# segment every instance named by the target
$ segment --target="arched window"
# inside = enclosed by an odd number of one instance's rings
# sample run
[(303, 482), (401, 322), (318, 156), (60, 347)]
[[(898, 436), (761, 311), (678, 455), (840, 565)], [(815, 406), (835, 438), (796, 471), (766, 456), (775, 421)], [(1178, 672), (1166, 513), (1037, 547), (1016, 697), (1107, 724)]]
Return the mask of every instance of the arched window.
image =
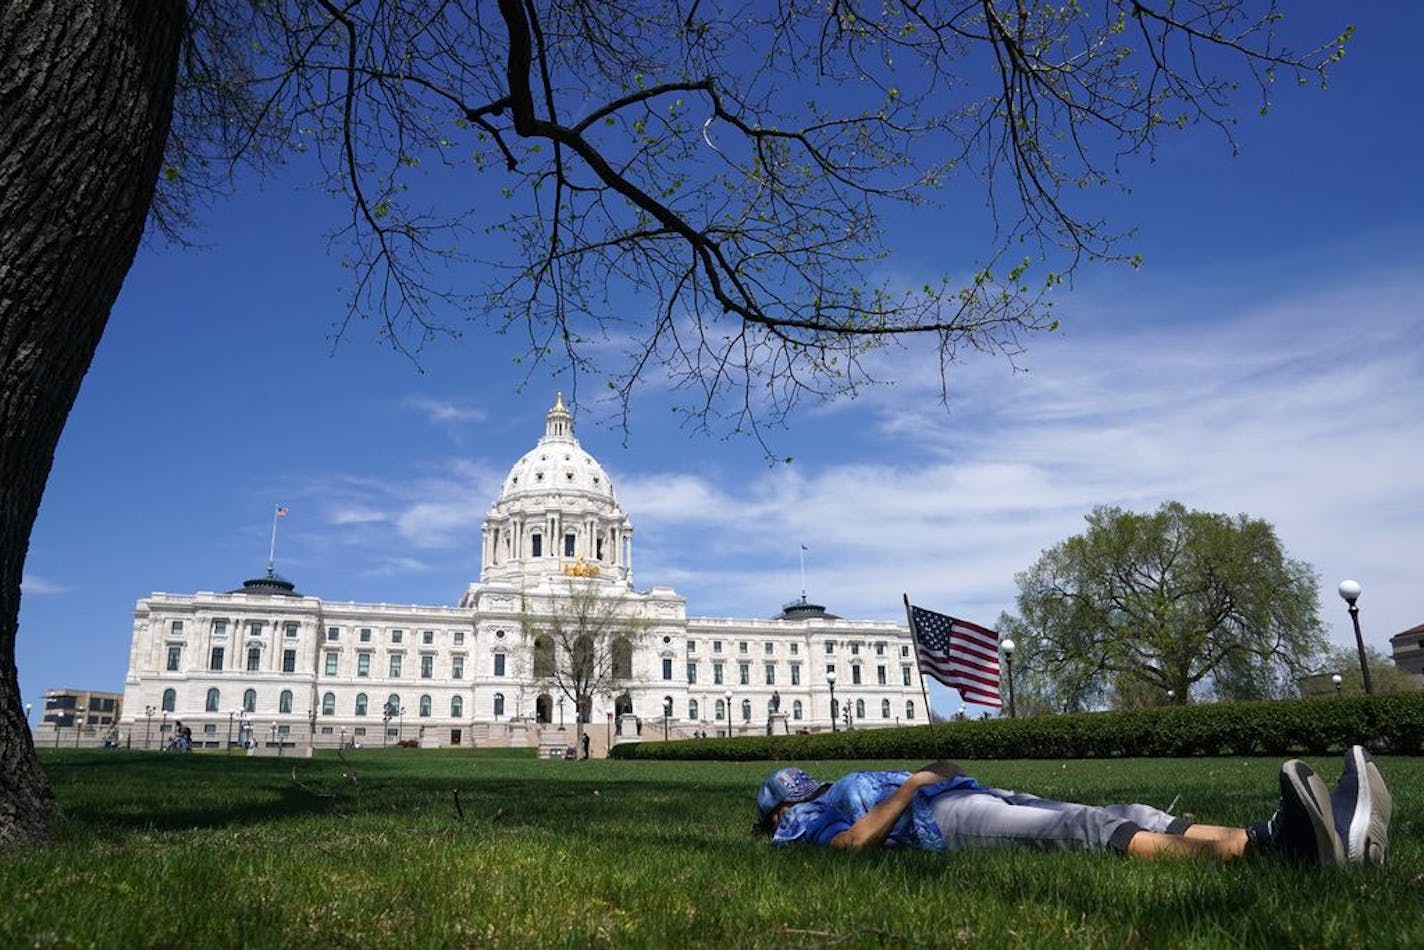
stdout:
[(564, 537), (564, 557), (573, 557), (575, 554), (576, 536), (572, 533), (566, 533)]
[(837, 722), (840, 718), (841, 701), (833, 699), (831, 702), (831, 719)]
[(571, 654), (571, 659), (570, 679), (575, 682), (586, 683), (592, 679), (594, 655), (592, 639), (587, 635), (581, 635), (575, 640)]
[(553, 640), (545, 636), (540, 636), (535, 639), (533, 647), (533, 676), (537, 679), (551, 677), (555, 674), (555, 657)]
[(891, 702), (888, 698), (883, 700), (881, 706), (882, 718), (887, 719), (891, 718)]
[(751, 720), (752, 712), (752, 705), (750, 699), (743, 699), (741, 706), (742, 718), (744, 722), (748, 722)]
[[(206, 693), (205, 711), (212, 712), (220, 711), (220, 691), (216, 688), (210, 688)], [(165, 709), (171, 708), (165, 705)]]
[(665, 718), (672, 718), (673, 714), (673, 698), (670, 696), (665, 696), (663, 702), (663, 714)]
[(420, 696), (419, 705), (419, 717), (430, 717), (432, 710), (432, 698), (429, 694)]
[(688, 710), (688, 719), (695, 721), (699, 719), (699, 705), (697, 700), (694, 699), (689, 701)]
[(612, 645), (612, 674), (615, 678), (628, 679), (632, 678), (633, 656), (632, 644), (626, 637), (618, 637)]
[(161, 702), (161, 710), (171, 712), (175, 711), (176, 693), (174, 689), (170, 688), (164, 691)]
[(450, 716), (453, 718), (460, 718), (463, 714), (463, 700), (461, 696), (457, 695), (451, 698), (450, 705)]
[(335, 714), (336, 700), (333, 692), (326, 692), (322, 698), (322, 707), (321, 712), (323, 716), (330, 716)]
[(548, 724), (552, 722), (553, 706), (553, 699), (551, 695), (547, 693), (541, 693), (536, 698), (536, 723), (543, 724)]
[(505, 708), (505, 698), (503, 693), (495, 693), (493, 699), (493, 713), (495, 717), (503, 716)]
[(792, 708), (792, 718), (798, 721), (803, 719), (803, 705), (800, 699), (793, 701)]
[(363, 717), (368, 715), (368, 696), (364, 693), (358, 693), (355, 698), (354, 715)]
[(857, 699), (855, 703), (855, 716), (857, 719), (861, 719), (865, 718), (865, 707), (863, 699)]
[(915, 703), (911, 700), (906, 700), (905, 717), (908, 720), (913, 720), (915, 717)]
[(385, 707), (384, 714), (385, 718), (395, 718), (401, 714), (401, 703), (399, 695), (393, 693), (388, 696)]
[(715, 718), (718, 722), (725, 718), (725, 701), (721, 699), (717, 699), (715, 705)]
[(293, 695), (291, 690), (283, 690), (279, 696), (279, 713), (292, 713)]
[(248, 712), (256, 712), (257, 695), (255, 690), (250, 688), (244, 691), (242, 705), (244, 710)]

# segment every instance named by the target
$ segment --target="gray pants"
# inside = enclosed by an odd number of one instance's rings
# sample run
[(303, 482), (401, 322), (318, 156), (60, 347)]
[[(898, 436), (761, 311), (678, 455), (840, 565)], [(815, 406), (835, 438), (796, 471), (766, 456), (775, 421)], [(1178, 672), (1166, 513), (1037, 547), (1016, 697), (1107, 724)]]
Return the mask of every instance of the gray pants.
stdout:
[(933, 803), (933, 815), (949, 850), (1027, 845), (1044, 850), (1125, 850), (1129, 839), (1140, 830), (1180, 835), (1191, 823), (1150, 806), (1137, 804), (1094, 806), (1060, 802), (1005, 790), (988, 788), (977, 790), (956, 790), (937, 795)]

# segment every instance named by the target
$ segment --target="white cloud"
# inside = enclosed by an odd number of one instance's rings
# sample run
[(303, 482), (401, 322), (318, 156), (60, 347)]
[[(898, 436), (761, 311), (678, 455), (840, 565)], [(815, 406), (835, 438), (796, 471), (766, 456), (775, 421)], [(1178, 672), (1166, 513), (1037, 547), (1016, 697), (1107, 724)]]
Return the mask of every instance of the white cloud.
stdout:
[(424, 396), (410, 396), (403, 401), (403, 405), (424, 415), (429, 422), (443, 424), (453, 424), (485, 421), (489, 417), (483, 409), (448, 400), (442, 400)]
[(63, 594), (72, 591), (71, 587), (31, 574), (25, 574), (22, 579), (21, 589), (22, 593), (37, 596)]

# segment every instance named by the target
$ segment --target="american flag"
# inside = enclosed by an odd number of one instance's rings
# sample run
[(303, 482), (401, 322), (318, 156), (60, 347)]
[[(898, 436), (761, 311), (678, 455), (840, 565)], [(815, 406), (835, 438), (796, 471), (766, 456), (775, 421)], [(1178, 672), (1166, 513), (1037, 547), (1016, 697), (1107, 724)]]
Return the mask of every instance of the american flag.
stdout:
[(289, 513), (290, 509), (286, 506), (276, 506), (276, 517), (286, 517)]
[(949, 616), (910, 606), (911, 629), (916, 642), (919, 670), (948, 687), (958, 689), (963, 701), (997, 708), (1002, 705), (999, 689), (1000, 668), (997, 632)]

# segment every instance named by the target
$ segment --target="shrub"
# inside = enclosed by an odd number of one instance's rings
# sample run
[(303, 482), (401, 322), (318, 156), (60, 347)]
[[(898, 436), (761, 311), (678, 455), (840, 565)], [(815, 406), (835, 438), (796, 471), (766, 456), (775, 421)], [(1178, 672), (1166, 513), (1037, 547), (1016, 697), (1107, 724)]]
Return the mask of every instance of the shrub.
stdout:
[(1379, 753), (1418, 754), (1424, 750), (1424, 694), (1412, 693), (1318, 699), (1207, 704), (1026, 718), (967, 721), (911, 727), (788, 736), (631, 743), (614, 746), (613, 757), (629, 759), (714, 760), (909, 759), (942, 757), (970, 759), (1161, 757), (1244, 755), (1288, 755), (1337, 751), (1357, 742)]

